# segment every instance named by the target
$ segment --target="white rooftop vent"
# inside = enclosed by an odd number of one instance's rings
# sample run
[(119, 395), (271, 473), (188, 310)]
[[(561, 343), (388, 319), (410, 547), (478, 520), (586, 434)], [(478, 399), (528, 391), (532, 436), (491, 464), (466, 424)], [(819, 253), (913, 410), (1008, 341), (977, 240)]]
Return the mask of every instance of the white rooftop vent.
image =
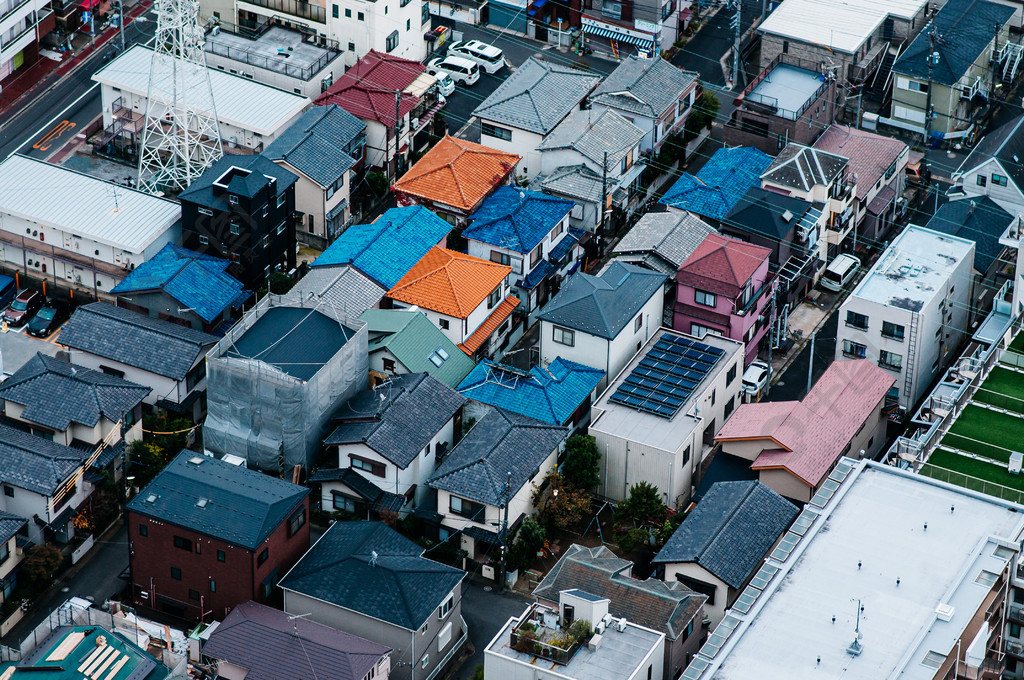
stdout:
[(616, 628), (619, 633), (624, 632), (628, 624), (628, 620), (624, 617), (623, 618), (619, 618), (616, 624)]
[(587, 645), (589, 651), (596, 651), (600, 646), (603, 639), (602, 634), (598, 633), (593, 635)]
[(146, 497), (145, 501), (148, 503), (155, 503), (158, 498), (158, 495), (154, 494), (150, 494)]
[(794, 216), (792, 212), (788, 210), (785, 210), (781, 217), (784, 221), (788, 223), (792, 220)]
[(195, 456), (190, 458), (189, 458), (188, 462), (191, 464), (196, 465), (201, 465), (203, 462), (203, 457), (199, 456)]
[(246, 463), (246, 459), (242, 457), (231, 454), (225, 454), (221, 460), (226, 463), (236, 466), (244, 466)]
[(938, 605), (935, 611), (938, 619), (945, 622), (950, 622), (955, 612), (955, 608), (949, 604), (944, 603)]
[(205, 498), (201, 498), (197, 501), (196, 505), (198, 508), (203, 509), (208, 505), (209, 500)]
[(1024, 462), (1024, 454), (1015, 451), (1011, 453), (1008, 465), (1008, 472), (1016, 475), (1021, 473), (1022, 465)]

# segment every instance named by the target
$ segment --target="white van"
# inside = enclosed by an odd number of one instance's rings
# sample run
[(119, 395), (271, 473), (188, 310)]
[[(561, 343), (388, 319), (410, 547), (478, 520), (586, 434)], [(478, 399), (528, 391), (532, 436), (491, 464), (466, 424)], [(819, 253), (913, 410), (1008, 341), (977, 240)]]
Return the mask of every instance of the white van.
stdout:
[(454, 82), (466, 85), (471, 85), (478, 81), (480, 76), (480, 68), (476, 63), (460, 57), (450, 56), (443, 58), (436, 58), (428, 64), (427, 72), (431, 75), (438, 77), (442, 74), (448, 74)]
[(836, 257), (826, 268), (824, 273), (820, 281), (820, 285), (824, 288), (831, 291), (840, 291), (844, 289), (849, 282), (853, 279), (862, 264), (859, 259), (851, 255), (841, 254)]
[(493, 74), (505, 66), (502, 50), (478, 40), (471, 40), (467, 42), (453, 42), (448, 49), (448, 55), (464, 58), (474, 62), (481, 66), (486, 73)]

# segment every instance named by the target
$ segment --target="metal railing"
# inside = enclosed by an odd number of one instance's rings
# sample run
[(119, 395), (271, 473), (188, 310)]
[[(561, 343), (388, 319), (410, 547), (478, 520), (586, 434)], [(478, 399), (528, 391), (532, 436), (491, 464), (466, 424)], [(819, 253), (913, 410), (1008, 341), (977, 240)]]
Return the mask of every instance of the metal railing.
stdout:
[(9, 4), (8, 9), (4, 10), (0, 15), (0, 22), (6, 19), (19, 9), (28, 4), (29, 0), (21, 0), (21, 2), (15, 1), (13, 5)]
[(242, 4), (249, 4), (280, 12), (319, 23), (326, 23), (326, 8), (311, 4), (302, 0), (242, 0)]
[[(285, 59), (264, 55), (250, 49), (217, 41), (215, 36), (208, 37), (205, 43), (205, 51), (258, 68), (269, 70), (291, 77), (307, 81), (322, 70), (341, 53), (336, 41), (303, 33), (302, 42), (319, 47), (325, 51), (316, 61), (304, 66), (290, 64)], [(240, 37), (249, 38), (239, 33), (233, 33)], [(223, 28), (221, 32), (232, 33)]]

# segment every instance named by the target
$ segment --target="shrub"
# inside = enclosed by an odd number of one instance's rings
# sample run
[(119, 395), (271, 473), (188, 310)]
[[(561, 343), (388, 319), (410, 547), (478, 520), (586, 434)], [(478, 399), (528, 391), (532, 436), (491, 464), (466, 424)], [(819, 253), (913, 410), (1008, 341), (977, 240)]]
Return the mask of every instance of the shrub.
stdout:
[(589, 491), (598, 485), (600, 481), (599, 475), (601, 454), (593, 437), (588, 435), (577, 435), (570, 438), (566, 443), (566, 458), (562, 468), (562, 477), (565, 485), (581, 491)]

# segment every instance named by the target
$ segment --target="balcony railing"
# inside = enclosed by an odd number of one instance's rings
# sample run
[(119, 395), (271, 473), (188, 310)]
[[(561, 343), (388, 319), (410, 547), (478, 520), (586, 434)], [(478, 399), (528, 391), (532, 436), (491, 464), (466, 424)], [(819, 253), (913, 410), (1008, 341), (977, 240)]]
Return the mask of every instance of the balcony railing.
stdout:
[(319, 23), (326, 23), (326, 8), (311, 4), (302, 0), (242, 0), (243, 3), (257, 6), (313, 21)]
[(0, 9), (6, 5), (8, 8), (4, 10), (0, 11), (0, 22), (1, 22), (23, 7), (28, 4), (29, 0), (22, 0), (19, 2), (14, 2), (14, 4), (6, 3), (0, 4)]

